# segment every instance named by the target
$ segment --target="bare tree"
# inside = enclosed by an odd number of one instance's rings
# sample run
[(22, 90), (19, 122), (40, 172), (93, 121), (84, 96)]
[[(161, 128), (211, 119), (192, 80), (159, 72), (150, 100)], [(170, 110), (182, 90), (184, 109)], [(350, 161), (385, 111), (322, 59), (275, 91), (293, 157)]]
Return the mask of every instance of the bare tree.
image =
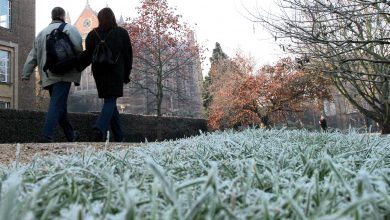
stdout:
[(190, 77), (187, 73), (196, 73), (193, 69), (200, 60), (200, 48), (195, 41), (193, 32), (185, 23), (181, 22), (181, 15), (176, 14), (175, 8), (169, 7), (167, 0), (141, 0), (141, 6), (137, 8), (139, 16), (134, 19), (131, 23), (124, 27), (129, 31), (133, 43), (134, 61), (133, 68), (135, 72), (132, 77), (132, 85), (137, 89), (145, 90), (155, 98), (150, 102), (155, 105), (155, 110), (158, 116), (162, 116), (162, 106), (164, 98), (167, 93), (175, 94), (178, 101), (182, 102), (189, 98), (183, 95), (184, 86), (180, 87), (174, 81), (178, 79), (185, 81)]
[(390, 33), (390, 2), (386, 0), (377, 1), (367, 0), (277, 0), (278, 12), (274, 14), (258, 9), (254, 12), (247, 10), (253, 22), (257, 22), (269, 31), (280, 44), (281, 48), (300, 57), (298, 61), (304, 64), (306, 68), (316, 68), (330, 75), (338, 90), (363, 114), (377, 122), (381, 127), (383, 135), (390, 133), (390, 112), (389, 93), (390, 61), (389, 57)]

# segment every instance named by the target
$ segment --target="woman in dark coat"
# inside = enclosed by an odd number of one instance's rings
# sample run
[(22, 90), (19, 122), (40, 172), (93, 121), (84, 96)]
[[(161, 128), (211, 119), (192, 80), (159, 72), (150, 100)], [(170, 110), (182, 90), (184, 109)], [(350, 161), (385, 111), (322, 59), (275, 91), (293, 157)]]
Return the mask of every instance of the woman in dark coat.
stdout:
[[(116, 103), (118, 97), (123, 97), (123, 84), (126, 84), (130, 82), (129, 78), (132, 67), (132, 48), (128, 32), (124, 29), (117, 26), (116, 20), (113, 11), (109, 8), (104, 8), (98, 12), (98, 16), (99, 26), (91, 31), (87, 36), (86, 41), (86, 48), (81, 57), (81, 68), (85, 67), (92, 63), (92, 68), (93, 76), (95, 80), (99, 98), (104, 98), (104, 104), (95, 125), (93, 129), (94, 131), (96, 141), (103, 141), (110, 126), (112, 130), (115, 141), (120, 142), (123, 138), (122, 130), (119, 118), (119, 114)], [(103, 63), (97, 62), (95, 58), (93, 58), (96, 54), (95, 48), (97, 47), (102, 40), (104, 40), (106, 45), (112, 53), (113, 64)]]

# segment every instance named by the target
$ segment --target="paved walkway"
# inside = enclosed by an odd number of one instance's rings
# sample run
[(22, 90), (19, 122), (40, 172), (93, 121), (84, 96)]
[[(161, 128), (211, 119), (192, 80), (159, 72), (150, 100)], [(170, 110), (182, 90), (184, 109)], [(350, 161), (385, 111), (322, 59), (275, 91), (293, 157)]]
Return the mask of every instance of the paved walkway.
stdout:
[[(81, 142), (77, 142), (73, 143), (28, 143), (20, 144), (19, 163), (28, 163), (35, 155), (44, 156), (52, 154), (64, 155), (73, 153), (78, 152), (82, 152), (89, 148), (95, 150), (99, 151), (105, 149), (105, 143), (101, 142), (100, 143)], [(0, 144), (0, 164), (4, 165), (8, 165), (15, 161), (17, 152), (17, 144)], [(130, 147), (139, 146), (139, 143), (109, 143), (107, 147), (108, 150), (123, 149)]]

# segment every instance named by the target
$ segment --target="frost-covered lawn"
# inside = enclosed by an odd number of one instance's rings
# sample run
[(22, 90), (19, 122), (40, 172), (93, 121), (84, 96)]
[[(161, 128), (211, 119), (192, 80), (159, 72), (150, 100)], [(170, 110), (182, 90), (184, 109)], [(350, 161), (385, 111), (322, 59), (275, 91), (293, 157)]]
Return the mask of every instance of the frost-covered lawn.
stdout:
[(328, 133), (324, 134), (301, 131), (282, 131), (247, 130), (239, 133), (227, 132), (201, 135), (197, 137), (168, 142), (147, 144), (143, 147), (135, 147), (125, 151), (111, 152), (88, 152), (71, 156), (61, 156), (37, 159), (28, 165), (19, 165), (15, 162), (11, 167), (1, 169), (1, 188), (0, 219), (183, 219), (386, 219), (390, 218), (390, 137), (383, 137), (372, 135)]

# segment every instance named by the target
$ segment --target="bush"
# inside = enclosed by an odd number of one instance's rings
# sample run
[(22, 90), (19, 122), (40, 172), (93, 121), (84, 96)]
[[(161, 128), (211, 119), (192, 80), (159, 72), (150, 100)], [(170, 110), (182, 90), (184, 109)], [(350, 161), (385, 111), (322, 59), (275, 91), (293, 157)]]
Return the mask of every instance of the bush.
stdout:
[[(183, 138), (199, 134), (199, 130), (203, 131), (207, 131), (207, 121), (203, 119), (184, 118), (174, 117), (164, 117), (123, 114), (120, 115), (123, 128), (125, 142), (138, 142), (148, 140), (150, 141)], [(0, 109), (0, 143), (19, 143), (36, 142), (40, 137), (45, 117), (45, 112), (29, 111), (7, 110)], [(91, 131), (91, 129), (97, 118), (97, 114), (89, 113), (70, 113), (69, 118), (74, 128), (80, 131), (80, 142), (86, 142), (93, 141), (94, 137)], [(63, 133), (57, 126), (54, 136), (55, 142), (67, 142)]]

